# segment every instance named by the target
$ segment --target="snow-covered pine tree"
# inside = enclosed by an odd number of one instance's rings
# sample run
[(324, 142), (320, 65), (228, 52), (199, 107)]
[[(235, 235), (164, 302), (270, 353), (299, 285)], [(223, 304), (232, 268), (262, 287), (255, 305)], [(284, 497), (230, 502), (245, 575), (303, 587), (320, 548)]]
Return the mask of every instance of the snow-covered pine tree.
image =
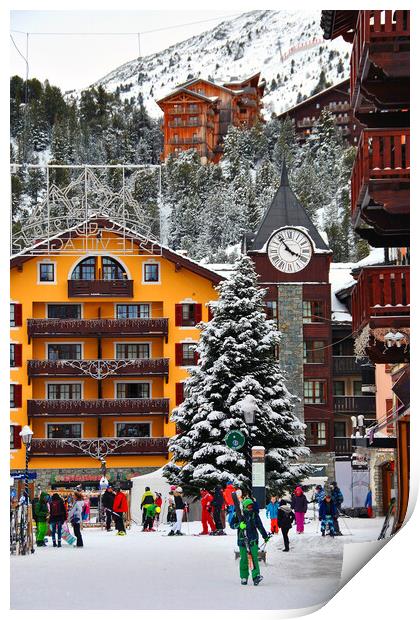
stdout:
[[(266, 447), (266, 482), (268, 490), (282, 493), (292, 488), (310, 473), (311, 467), (298, 461), (299, 457), (305, 457), (310, 453), (304, 446), (304, 426), (293, 413), (293, 397), (287, 390), (279, 363), (273, 352), (282, 339), (273, 321), (267, 320), (263, 307), (264, 290), (258, 288), (255, 270), (251, 258), (243, 256), (236, 261), (234, 275), (219, 286), (219, 300), (211, 303), (213, 318), (208, 323), (200, 325), (201, 333), (198, 349), (200, 359), (198, 367), (191, 370), (191, 377), (185, 382), (186, 397), (183, 403), (172, 412), (172, 420), (177, 424), (178, 434), (170, 440), (169, 449), (173, 454), (172, 460), (165, 468), (164, 475), (172, 483), (180, 484), (187, 492), (196, 494), (201, 487), (211, 487), (218, 483), (229, 480), (242, 487), (251, 485), (244, 453), (228, 448), (223, 439), (230, 430), (240, 430), (252, 445), (261, 445)], [(244, 421), (243, 411), (251, 403), (255, 409), (255, 422), (250, 429)]]

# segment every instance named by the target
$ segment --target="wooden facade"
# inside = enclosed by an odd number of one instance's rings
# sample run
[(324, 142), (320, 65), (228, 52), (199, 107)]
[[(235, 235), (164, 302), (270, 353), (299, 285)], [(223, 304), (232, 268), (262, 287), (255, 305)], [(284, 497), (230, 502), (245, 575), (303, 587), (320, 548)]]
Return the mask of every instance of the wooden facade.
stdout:
[(223, 150), (223, 140), (228, 130), (229, 125), (249, 127), (253, 126), (257, 120), (261, 120), (261, 101), (264, 91), (264, 83), (259, 81), (259, 73), (247, 79), (220, 84), (199, 78), (192, 79), (180, 85), (168, 95), (157, 102), (164, 114), (163, 126), (164, 140), (164, 148), (162, 159), (166, 160), (170, 154), (176, 154), (186, 150), (195, 149), (204, 161), (218, 162), (221, 157)]

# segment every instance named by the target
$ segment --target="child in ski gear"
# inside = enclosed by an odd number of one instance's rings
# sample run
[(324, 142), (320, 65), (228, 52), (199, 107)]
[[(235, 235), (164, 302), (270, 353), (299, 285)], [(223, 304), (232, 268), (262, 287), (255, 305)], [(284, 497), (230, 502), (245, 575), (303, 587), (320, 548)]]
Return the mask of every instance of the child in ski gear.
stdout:
[(277, 534), (279, 530), (278, 528), (278, 524), (277, 520), (278, 516), (279, 503), (276, 496), (272, 496), (270, 501), (266, 507), (266, 516), (271, 519), (271, 534)]
[(335, 505), (336, 509), (336, 515), (334, 518), (334, 523), (335, 535), (341, 536), (342, 535), (339, 524), (338, 519), (343, 501), (344, 500), (343, 495), (340, 489), (337, 484), (334, 480), (331, 485), (331, 497)]
[(224, 502), (224, 499), (221, 486), (217, 485), (215, 488), (214, 495), (213, 499), (211, 503), (213, 507), (213, 515), (215, 523), (216, 530), (214, 531), (215, 535), (223, 535), (225, 534), (222, 522), (222, 518), (221, 514)]
[(173, 491), (175, 508), (176, 517), (176, 521), (173, 525), (168, 535), (170, 536), (177, 535), (182, 535), (181, 529), (185, 506), (182, 496), (183, 491), (181, 487), (177, 487), (175, 491)]
[(335, 536), (334, 518), (337, 514), (337, 510), (335, 504), (330, 495), (327, 494), (325, 498), (321, 503), (320, 507), (319, 514), (321, 521), (321, 532), (322, 536), (326, 536), (325, 535), (326, 528), (328, 524), (330, 536)]
[(114, 499), (113, 510), (115, 514), (115, 524), (118, 531), (117, 535), (123, 536), (127, 534), (126, 533), (124, 523), (123, 515), (128, 512), (128, 506), (127, 499), (125, 495), (118, 486), (115, 488), (116, 494)]
[(174, 500), (173, 491), (171, 490), (168, 494), (168, 505), (167, 524), (176, 522), (175, 504)]
[(296, 529), (298, 534), (302, 534), (304, 531), (304, 518), (307, 511), (307, 499), (303, 492), (302, 488), (299, 485), (295, 490), (292, 498), (291, 507), (295, 513)]
[(163, 502), (161, 493), (157, 492), (155, 492), (155, 504), (159, 509), (160, 510), (156, 512), (156, 517), (155, 515), (156, 523), (158, 524), (160, 517), (160, 516), (162, 505)]
[(75, 500), (69, 512), (68, 517), (71, 523), (73, 528), (74, 534), (76, 536), (77, 542), (76, 547), (83, 547), (83, 539), (81, 533), (82, 512), (83, 508), (84, 500), (82, 493), (75, 491), (74, 496)]
[(48, 527), (49, 506), (48, 503), (48, 494), (45, 492), (41, 492), (38, 500), (34, 504), (34, 513), (37, 527), (36, 532), (36, 546), (46, 546), (45, 539), (47, 533)]
[(212, 512), (211, 503), (213, 500), (213, 496), (210, 492), (205, 489), (200, 490), (201, 500), (201, 511), (202, 531), (200, 535), (208, 535), (208, 527), (210, 526), (211, 531), (214, 532), (216, 528), (211, 512)]
[(111, 530), (112, 514), (115, 495), (112, 489), (111, 485), (109, 485), (102, 495), (101, 499), (105, 514), (105, 520), (106, 530), (109, 531)]
[(232, 520), (232, 527), (237, 530), (237, 542), (240, 554), (240, 561), (239, 565), (241, 584), (247, 585), (249, 574), (249, 553), (252, 560), (252, 566), (251, 575), (255, 586), (258, 585), (262, 579), (259, 566), (258, 557), (258, 530), (266, 543), (269, 537), (263, 525), (259, 515), (254, 509), (254, 503), (252, 499), (248, 498), (242, 502), (243, 512), (243, 521), (239, 519), (236, 513)]
[(156, 513), (157, 505), (154, 503), (150, 504), (146, 504), (146, 517), (144, 527), (143, 526), (143, 531), (156, 531), (153, 527), (153, 523)]
[(290, 549), (288, 534), (290, 530), (295, 519), (295, 515), (291, 508), (286, 500), (282, 499), (279, 503), (278, 516), (278, 526), (281, 530), (283, 538), (285, 548), (282, 550), (287, 553)]
[(372, 518), (373, 514), (372, 501), (372, 492), (370, 486), (365, 500), (365, 508), (367, 508), (367, 512), (368, 518)]
[(146, 516), (146, 505), (154, 503), (154, 496), (152, 492), (151, 493), (150, 488), (151, 487), (147, 486), (145, 488), (145, 492), (142, 497), (141, 502), (141, 509), (143, 510), (142, 521), (143, 527), (145, 522)]
[(84, 504), (82, 508), (82, 521), (85, 522), (89, 520), (90, 512), (90, 502), (88, 498), (85, 498), (84, 500)]
[[(62, 529), (63, 523), (66, 521), (67, 515), (63, 499), (62, 499), (58, 493), (54, 493), (51, 498), (50, 505), (50, 522), (51, 532), (53, 547), (61, 547)], [(57, 534), (58, 541), (56, 541), (56, 536)]]
[(325, 491), (320, 484), (315, 487), (314, 500), (312, 501), (315, 501), (318, 505), (318, 509), (321, 502), (322, 502), (326, 495)]

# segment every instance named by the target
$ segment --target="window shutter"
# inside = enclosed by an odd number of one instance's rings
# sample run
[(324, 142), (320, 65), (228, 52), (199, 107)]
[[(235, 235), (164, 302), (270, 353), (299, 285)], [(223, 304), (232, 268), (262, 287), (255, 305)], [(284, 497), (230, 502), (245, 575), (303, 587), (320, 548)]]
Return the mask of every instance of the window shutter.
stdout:
[(13, 429), (13, 440), (14, 448), (17, 449), (21, 448), (22, 443), (21, 436), (18, 434), (21, 432), (22, 428), (21, 426), (14, 426)]
[(180, 343), (176, 343), (175, 346), (175, 364), (178, 366), (182, 365), (183, 353), (182, 344)]
[(200, 304), (195, 304), (194, 309), (194, 314), (195, 322), (198, 323), (202, 320), (202, 305)]
[(15, 326), (22, 326), (22, 304), (14, 304), (15, 320)]
[(198, 365), (199, 355), (198, 350), (197, 352), (197, 348), (194, 352), (194, 364), (197, 365)]
[(178, 326), (182, 326), (183, 324), (183, 311), (182, 304), (176, 304), (175, 307), (175, 325)]
[(15, 367), (21, 367), (22, 365), (22, 344), (15, 344), (14, 347), (14, 353)]
[(22, 406), (22, 385), (19, 385), (15, 384), (14, 387), (14, 403), (16, 408), (18, 408)]
[(211, 307), (210, 306), (209, 304), (208, 306), (208, 320), (211, 321), (213, 319), (214, 315)]
[(180, 382), (176, 383), (176, 404), (177, 406), (181, 404), (184, 400), (184, 383)]

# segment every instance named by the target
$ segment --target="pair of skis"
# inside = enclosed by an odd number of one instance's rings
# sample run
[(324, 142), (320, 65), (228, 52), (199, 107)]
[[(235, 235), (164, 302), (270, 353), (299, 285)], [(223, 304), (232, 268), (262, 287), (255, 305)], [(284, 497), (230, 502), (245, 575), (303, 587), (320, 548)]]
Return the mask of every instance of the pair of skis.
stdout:
[[(239, 529), (239, 539), (243, 541), (247, 551), (248, 561), (249, 568), (252, 570), (257, 568), (254, 561), (251, 551), (250, 543), (245, 529)], [(232, 498), (234, 505), (235, 514), (237, 518), (238, 522), (238, 529), (240, 523), (245, 521), (244, 515), (242, 509), (239, 499), (235, 491), (232, 491)]]

